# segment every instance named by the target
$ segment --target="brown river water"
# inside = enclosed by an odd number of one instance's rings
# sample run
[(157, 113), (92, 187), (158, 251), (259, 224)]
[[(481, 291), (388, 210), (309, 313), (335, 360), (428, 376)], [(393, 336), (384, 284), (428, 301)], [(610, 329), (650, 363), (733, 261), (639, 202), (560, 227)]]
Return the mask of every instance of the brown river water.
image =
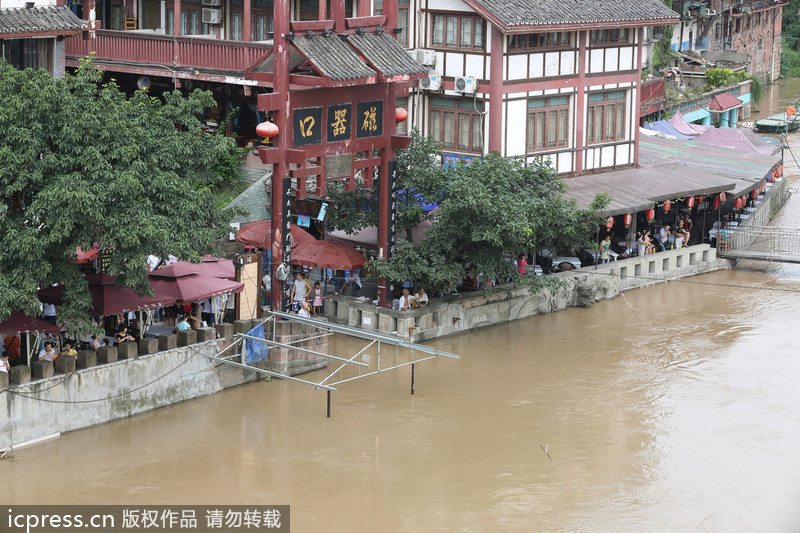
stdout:
[[(438, 359), (417, 365), (415, 395), (411, 397), (409, 367), (340, 386), (333, 396), (331, 419), (325, 416), (325, 392), (289, 382), (256, 383), (135, 417), (64, 435), (60, 439), (17, 451), (14, 461), (0, 463), (1, 501), (11, 504), (42, 502), (73, 504), (291, 504), (291, 528), (297, 532), (387, 532), (668, 531), (781, 532), (800, 531), (800, 357), (797, 329), (800, 324), (800, 266), (749, 262), (737, 268), (636, 290), (586, 309), (571, 309), (432, 342), (437, 348), (461, 354), (461, 360)], [(800, 94), (800, 82), (769, 88), (761, 107), (764, 115), (776, 112)], [(800, 226), (800, 201), (792, 197), (773, 223), (785, 226)], [(333, 353), (354, 354), (355, 342), (334, 338)], [(800, 155), (800, 133), (789, 139)], [(800, 171), (789, 164), (793, 183)]]

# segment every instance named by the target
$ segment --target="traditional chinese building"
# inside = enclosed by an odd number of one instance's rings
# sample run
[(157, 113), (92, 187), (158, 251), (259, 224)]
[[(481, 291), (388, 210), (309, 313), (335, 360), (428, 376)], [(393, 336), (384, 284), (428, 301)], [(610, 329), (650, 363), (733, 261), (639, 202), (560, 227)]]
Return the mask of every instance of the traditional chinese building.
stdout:
[(65, 38), (70, 35), (79, 36), (83, 31), (84, 23), (69, 8), (64, 6), (62, 1), (28, 2), (16, 0), (0, 0), (0, 52), (9, 64), (19, 69), (32, 68), (44, 68), (57, 77), (63, 76), (65, 69)]
[(638, 0), (608, 3), (547, 0), (534, 2), (489, 0), (422, 0), (410, 10), (417, 13), (404, 29), (418, 59), (429, 66), (429, 75), (414, 92), (409, 103), (415, 125), (441, 142), (452, 157), (471, 158), (496, 150), (507, 157), (548, 158), (559, 173), (565, 175), (637, 165), (638, 157), (638, 122), (641, 97), (641, 74), (644, 27), (676, 23), (678, 15), (658, 0)]

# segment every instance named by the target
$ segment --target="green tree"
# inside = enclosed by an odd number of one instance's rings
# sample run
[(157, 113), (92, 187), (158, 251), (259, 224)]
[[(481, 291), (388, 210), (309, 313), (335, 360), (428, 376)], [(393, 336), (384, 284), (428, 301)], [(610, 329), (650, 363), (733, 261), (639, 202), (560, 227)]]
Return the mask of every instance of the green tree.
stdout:
[(86, 59), (76, 73), (56, 80), (44, 70), (17, 70), (0, 60), (0, 190), (0, 321), (15, 309), (34, 314), (38, 313), (37, 287), (65, 281), (64, 303), (58, 311), (62, 320), (85, 318), (90, 300), (86, 282), (75, 263), (77, 246), (87, 250), (95, 243), (113, 250), (108, 273), (119, 276), (119, 283), (143, 294), (150, 292), (145, 260), (148, 253), (191, 259), (210, 252), (212, 239), (225, 234), (231, 214), (214, 207), (208, 184), (215, 182), (220, 163), (237, 150), (232, 139), (203, 133), (197, 115), (214, 103), (209, 92), (196, 91), (184, 98), (179, 92), (165, 93), (163, 101), (140, 91), (128, 100), (114, 82), (99, 86), (103, 74)]
[(414, 279), (433, 292), (440, 292), (461, 282), (468, 267), (475, 276), (482, 273), (486, 279), (517, 279), (517, 274), (508, 259), (547, 246), (558, 249), (589, 244), (603, 220), (594, 211), (605, 206), (607, 200), (601, 196), (589, 210), (578, 210), (573, 201), (564, 198), (566, 187), (548, 164), (538, 162), (524, 165), (521, 161), (503, 158), (497, 153), (490, 154), (470, 165), (445, 166), (441, 162), (441, 154), (432, 142), (414, 131), (410, 149), (398, 154), (399, 188), (414, 192), (413, 204), (419, 212), (419, 203), (438, 203), (440, 208), (427, 214), (420, 214), (412, 209), (402, 211), (406, 227), (413, 227), (424, 218), (433, 217), (435, 222), (421, 242), (400, 241), (390, 263), (373, 260), (370, 267), (376, 275), (395, 280)]

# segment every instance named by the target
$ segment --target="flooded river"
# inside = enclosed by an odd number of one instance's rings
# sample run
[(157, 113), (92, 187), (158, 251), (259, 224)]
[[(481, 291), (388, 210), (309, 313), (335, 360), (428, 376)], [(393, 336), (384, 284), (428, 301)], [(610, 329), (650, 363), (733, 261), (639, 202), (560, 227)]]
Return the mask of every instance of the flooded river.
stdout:
[[(432, 343), (438, 348), (461, 354), (461, 360), (437, 360), (417, 365), (415, 396), (409, 395), (409, 368), (342, 385), (333, 398), (331, 419), (325, 417), (325, 392), (288, 382), (256, 383), (128, 419), (64, 435), (60, 439), (17, 451), (14, 462), (0, 463), (3, 502), (169, 504), (291, 504), (293, 531), (304, 532), (733, 531), (787, 532), (800, 530), (800, 360), (796, 329), (800, 323), (800, 266), (750, 263), (739, 268), (627, 292), (624, 298), (490, 328)], [(800, 201), (794, 196), (775, 220), (779, 225), (800, 225)], [(345, 354), (354, 347), (346, 340), (333, 341), (334, 353)], [(786, 105), (776, 91), (774, 108)]]

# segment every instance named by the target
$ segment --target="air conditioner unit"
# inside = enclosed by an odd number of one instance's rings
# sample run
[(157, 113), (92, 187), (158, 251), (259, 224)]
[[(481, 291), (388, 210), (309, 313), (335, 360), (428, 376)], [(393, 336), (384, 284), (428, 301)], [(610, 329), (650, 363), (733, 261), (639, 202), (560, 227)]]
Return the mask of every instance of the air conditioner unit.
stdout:
[(699, 13), (701, 17), (713, 17), (717, 15), (717, 13), (715, 10), (711, 10), (705, 7), (701, 7)]
[(432, 91), (437, 91), (441, 89), (442, 84), (442, 80), (441, 76), (438, 72), (434, 71), (428, 71), (428, 77), (420, 79), (419, 87), (422, 89)]
[(455, 85), (455, 90), (463, 94), (475, 94), (477, 87), (477, 81), (475, 77), (467, 76), (469, 77), (456, 77), (454, 85)]
[(208, 24), (222, 24), (222, 9), (204, 8), (202, 10), (202, 22)]
[(409, 50), (408, 52), (411, 58), (421, 65), (431, 67), (435, 66), (436, 62), (436, 54), (433, 50), (421, 49), (415, 49), (413, 50)]
[(214, 6), (221, 7), (223, 4), (223, 0), (202, 0), (202, 5), (209, 6)]

